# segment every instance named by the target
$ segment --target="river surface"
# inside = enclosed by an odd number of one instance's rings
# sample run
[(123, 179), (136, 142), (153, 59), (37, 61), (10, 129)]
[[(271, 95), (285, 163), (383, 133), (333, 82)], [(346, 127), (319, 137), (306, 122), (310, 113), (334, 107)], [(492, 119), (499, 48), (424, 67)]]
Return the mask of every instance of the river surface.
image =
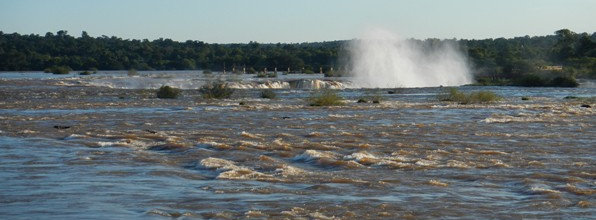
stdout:
[[(491, 90), (504, 98), (497, 103), (461, 105), (438, 101), (437, 97), (445, 88), (351, 89), (348, 82), (330, 82), (319, 75), (280, 75), (273, 79), (258, 79), (244, 75), (204, 75), (192, 72), (141, 72), (136, 77), (120, 72), (102, 73), (89, 76), (67, 75), (62, 76), (40, 73), (0, 73), (0, 219), (157, 219), (174, 217), (184, 219), (235, 219), (242, 218), (269, 219), (393, 219), (398, 218), (427, 219), (431, 218), (502, 219), (536, 218), (541, 219), (593, 219), (596, 215), (596, 115), (594, 110), (596, 89), (590, 86), (574, 88), (460, 87), (463, 92)], [(347, 100), (345, 105), (333, 107), (311, 107), (307, 102), (313, 85), (332, 85), (346, 87), (336, 91)], [(196, 88), (213, 79), (249, 85), (237, 90), (229, 100), (204, 100)], [(182, 97), (175, 99), (156, 99), (154, 89), (165, 84), (183, 88)], [(260, 99), (260, 88), (273, 86), (277, 99)], [(357, 99), (370, 96), (382, 97), (381, 104), (357, 103)], [(305, 87), (282, 83), (293, 80), (322, 80)]]

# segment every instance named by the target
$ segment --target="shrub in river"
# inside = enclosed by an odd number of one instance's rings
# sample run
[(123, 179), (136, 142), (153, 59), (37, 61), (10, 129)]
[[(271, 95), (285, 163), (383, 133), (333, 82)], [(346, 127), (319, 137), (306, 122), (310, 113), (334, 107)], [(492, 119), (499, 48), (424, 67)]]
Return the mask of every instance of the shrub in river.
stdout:
[(261, 72), (257, 73), (256, 77), (259, 78), (266, 78), (267, 76), (268, 75), (264, 72)]
[(231, 96), (234, 92), (234, 90), (228, 87), (226, 83), (222, 82), (213, 82), (215, 83), (210, 83), (203, 86), (199, 89), (199, 91), (202, 95), (204, 98), (211, 99), (221, 99), (230, 98)]
[(206, 74), (212, 74), (212, 71), (210, 70), (203, 70), (203, 72), (201, 73)]
[(469, 95), (469, 102), (472, 103), (488, 103), (500, 100), (501, 98), (493, 92), (491, 91), (481, 91), (479, 92), (473, 92), (470, 94)]
[(129, 69), (127, 73), (128, 76), (137, 76), (138, 74), (137, 70), (135, 69)]
[(374, 104), (378, 104), (382, 101), (382, 97), (379, 95), (372, 95), (370, 96), (362, 97), (357, 100), (357, 103), (369, 103), (369, 102)]
[(468, 94), (461, 92), (456, 88), (451, 88), (445, 93), (439, 95), (439, 100), (444, 101), (449, 101), (456, 102), (459, 104), (465, 104), (484, 103), (488, 103), (500, 100), (501, 97), (490, 91), (485, 91), (473, 92)]
[(257, 71), (252, 67), (250, 67), (247, 71), (248, 74), (255, 74)]
[(372, 103), (377, 104), (378, 104), (383, 100), (382, 96), (378, 95), (375, 95), (371, 96)]
[(165, 99), (173, 99), (177, 98), (180, 94), (181, 93), (180, 89), (175, 88), (168, 86), (161, 86), (156, 93), (158, 98)]
[(85, 71), (79, 73), (79, 75), (87, 75), (96, 74), (98, 70), (96, 69), (98, 68), (90, 68), (89, 70), (85, 70)]
[(314, 92), (308, 99), (309, 105), (312, 106), (335, 106), (342, 105), (344, 104), (343, 99), (338, 93), (334, 91), (329, 89), (325, 89), (325, 90)]
[(261, 98), (271, 99), (275, 99), (276, 98), (276, 94), (273, 90), (269, 89), (265, 90), (262, 90), (261, 93)]
[(54, 66), (44, 69), (45, 74), (46, 73), (61, 74), (68, 74), (72, 69), (70, 67), (66, 66)]
[(438, 97), (440, 101), (458, 101), (467, 99), (465, 94), (461, 92), (456, 88), (449, 88), (448, 90), (443, 92), (444, 93), (439, 94), (439, 97)]
[(560, 76), (553, 78), (550, 82), (550, 86), (557, 87), (575, 87), (579, 86), (579, 84), (574, 77), (568, 76)]
[(393, 88), (395, 89), (388, 90), (387, 93), (388, 94), (403, 94), (404, 92), (403, 88)]
[(368, 100), (364, 98), (361, 98), (357, 100), (357, 103), (368, 103)]
[(531, 98), (527, 97), (523, 96), (525, 97), (521, 97), (521, 100), (525, 101), (530, 100), (530, 99)]

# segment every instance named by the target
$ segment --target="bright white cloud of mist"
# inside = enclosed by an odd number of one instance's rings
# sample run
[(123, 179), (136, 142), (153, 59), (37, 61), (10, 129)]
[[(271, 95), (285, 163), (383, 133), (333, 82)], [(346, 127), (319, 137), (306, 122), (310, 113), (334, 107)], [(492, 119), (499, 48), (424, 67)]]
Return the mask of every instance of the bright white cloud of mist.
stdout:
[(446, 41), (438, 41), (432, 47), (418, 42), (401, 38), (397, 35), (386, 30), (376, 29), (367, 32), (359, 39), (353, 40), (349, 43), (348, 48), (350, 55), (350, 72), (355, 87), (374, 88), (411, 87), (456, 86), (471, 83), (472, 79), (466, 58), (457, 48), (454, 42)]

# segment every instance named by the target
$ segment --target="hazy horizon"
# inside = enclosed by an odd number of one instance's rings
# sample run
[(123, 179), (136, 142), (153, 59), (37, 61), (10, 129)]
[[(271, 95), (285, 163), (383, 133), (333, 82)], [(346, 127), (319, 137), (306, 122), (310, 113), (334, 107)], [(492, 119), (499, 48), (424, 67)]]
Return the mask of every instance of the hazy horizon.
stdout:
[(266, 0), (256, 1), (178, 1), (174, 2), (154, 1), (84, 1), (62, 0), (50, 1), (28, 0), (16, 1), (0, 0), (0, 30), (6, 33), (33, 34), (43, 35), (47, 32), (66, 30), (71, 36), (78, 36), (85, 30), (90, 36), (97, 37), (104, 35), (120, 37), (124, 39), (146, 39), (150, 40), (165, 38), (177, 41), (197, 40), (209, 43), (246, 43), (252, 41), (263, 43), (294, 43), (348, 40), (356, 38), (371, 28), (383, 28), (399, 34), (403, 38), (425, 39), (429, 38), (448, 39), (471, 39), (504, 38), (551, 35), (556, 30), (565, 28), (580, 33), (585, 32), (592, 33), (596, 24), (596, 16), (592, 12), (596, 7), (596, 2), (585, 0), (559, 1), (555, 0), (539, 1), (513, 1), (485, 2), (462, 0), (446, 2), (425, 1), (327, 1), (321, 2), (308, 0), (299, 2)]

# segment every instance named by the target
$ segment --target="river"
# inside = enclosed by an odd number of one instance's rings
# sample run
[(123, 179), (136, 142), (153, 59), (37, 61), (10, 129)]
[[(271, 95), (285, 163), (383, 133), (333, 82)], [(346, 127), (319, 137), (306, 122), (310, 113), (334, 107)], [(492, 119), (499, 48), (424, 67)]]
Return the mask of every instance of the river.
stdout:
[[(538, 88), (461, 86), (463, 92), (492, 91), (504, 98), (497, 103), (461, 105), (438, 101), (437, 97), (445, 88), (351, 89), (348, 82), (330, 81), (318, 75), (280, 75), (272, 79), (255, 79), (245, 75), (209, 75), (188, 71), (184, 72), (141, 72), (136, 77), (117, 72), (83, 76), (69, 75), (57, 77), (51, 74), (35, 73), (0, 73), (0, 219), (77, 219), (182, 218), (186, 219), (291, 218), (329, 219), (378, 218), (442, 218), (499, 219), (538, 218), (589, 219), (595, 217), (596, 168), (595, 87), (573, 88)], [(204, 100), (196, 89), (208, 81), (217, 79), (240, 85), (230, 100)], [(347, 100), (344, 106), (312, 107), (304, 100), (318, 87), (345, 87), (336, 91)], [(181, 98), (175, 99), (156, 99), (154, 89), (163, 84), (184, 88)], [(260, 89), (274, 84), (276, 99), (260, 99)], [(355, 102), (360, 98), (369, 96), (383, 97), (380, 104)], [(308, 83), (288, 83), (297, 80)]]

